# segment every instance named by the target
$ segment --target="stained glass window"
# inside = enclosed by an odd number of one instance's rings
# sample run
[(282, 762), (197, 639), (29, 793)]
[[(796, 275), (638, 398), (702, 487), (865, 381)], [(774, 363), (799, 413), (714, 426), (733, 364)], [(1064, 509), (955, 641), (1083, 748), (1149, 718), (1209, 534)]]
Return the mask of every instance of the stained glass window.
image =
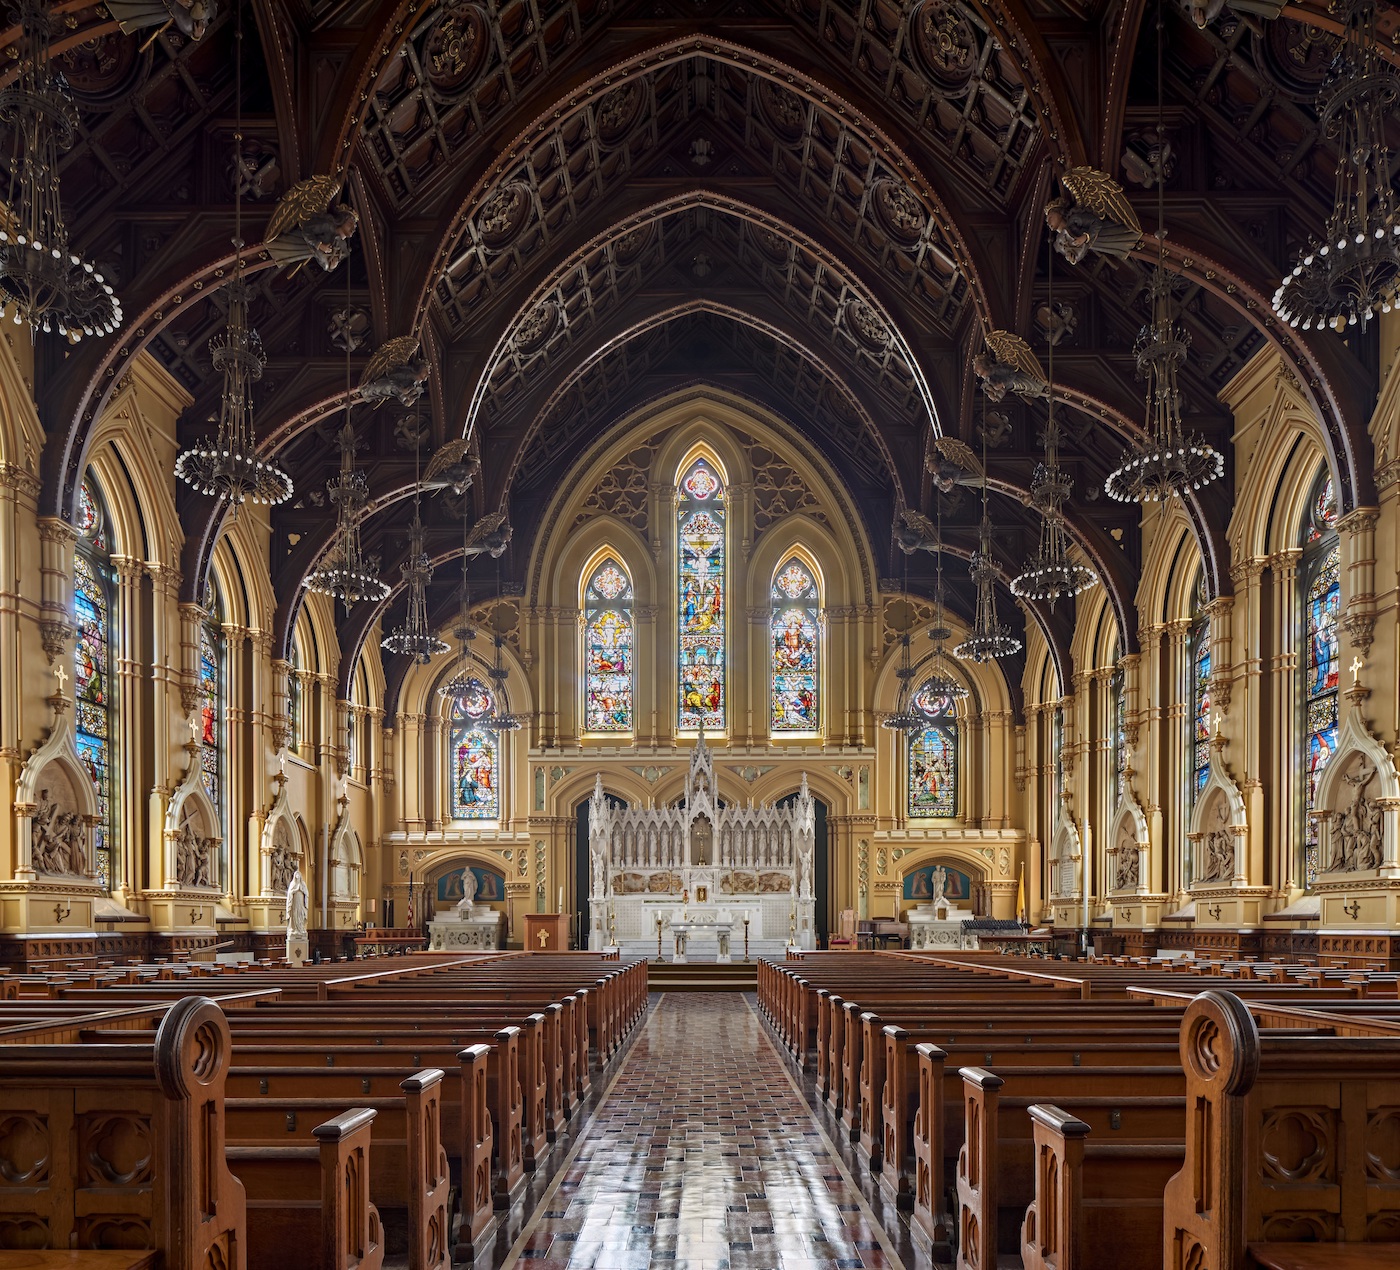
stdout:
[(633, 728), (633, 592), (630, 580), (616, 560), (609, 558), (592, 575), (584, 592), (584, 660), (585, 730), (591, 732), (630, 732)]
[(94, 861), (100, 884), (109, 891), (115, 881), (112, 847), (115, 832), (113, 766), (114, 719), (112, 689), (111, 569), (107, 557), (104, 519), (94, 490), (85, 480), (80, 491), (78, 526), (81, 536), (75, 556), (73, 586), (76, 634), (74, 680), (76, 746), (79, 758), (95, 785), (100, 819), (94, 833)]
[(1303, 606), (1303, 709), (1304, 819), (1304, 881), (1310, 889), (1318, 873), (1318, 838), (1316, 825), (1308, 813), (1314, 809), (1318, 780), (1337, 748), (1339, 718), (1338, 701), (1339, 664), (1338, 625), (1340, 613), (1340, 551), (1335, 531), (1336, 509), (1331, 497), (1331, 479), (1324, 473), (1314, 494), (1304, 533), (1305, 542)]
[(224, 724), (223, 685), (223, 639), (217, 594), (212, 592), (206, 600), (206, 621), (201, 625), (198, 669), (200, 758), (205, 788), (222, 820), (222, 772)]
[(1123, 671), (1117, 670), (1111, 678), (1111, 690), (1113, 721), (1114, 783), (1114, 802), (1115, 808), (1124, 796), (1124, 777), (1128, 762), (1128, 751), (1126, 721), (1126, 697)]
[(301, 684), (299, 675), (300, 659), (298, 643), (293, 639), (289, 652), (289, 669), (287, 679), (287, 707), (288, 747), (293, 753), (299, 750), (301, 735)]
[(1191, 757), (1192, 773), (1191, 796), (1193, 802), (1205, 786), (1209, 776), (1212, 701), (1210, 683), (1212, 668), (1209, 616), (1200, 610), (1205, 601), (1204, 575), (1196, 586), (1196, 612), (1192, 619), (1189, 644), (1191, 659), (1191, 722), (1192, 740)]
[(910, 817), (954, 817), (957, 813), (957, 747), (958, 739), (955, 703), (948, 697), (936, 694), (924, 686), (915, 695), (912, 706), (927, 717), (928, 723), (923, 732), (910, 737), (908, 768), (908, 813)]
[(679, 728), (722, 730), (725, 724), (725, 631), (726, 613), (725, 490), (712, 464), (702, 459), (691, 464), (678, 488), (679, 645)]
[(472, 680), (465, 691), (454, 700), (451, 712), (450, 746), (451, 812), (452, 819), (498, 819), (500, 812), (498, 749), (495, 734), (481, 726), (481, 720), (493, 711), (494, 701), (491, 691), (478, 680)]
[(776, 570), (771, 593), (771, 728), (773, 732), (812, 732), (819, 728), (820, 616), (818, 587), (810, 570), (796, 559), (790, 559)]

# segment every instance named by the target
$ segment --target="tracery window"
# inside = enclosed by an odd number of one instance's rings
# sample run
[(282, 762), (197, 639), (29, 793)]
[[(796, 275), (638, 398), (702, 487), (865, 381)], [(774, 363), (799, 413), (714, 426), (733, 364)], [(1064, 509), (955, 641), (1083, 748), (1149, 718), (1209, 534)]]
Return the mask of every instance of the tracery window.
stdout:
[(1212, 669), (1209, 615), (1203, 611), (1206, 600), (1205, 581), (1203, 573), (1197, 581), (1189, 639), (1191, 663), (1191, 799), (1193, 803), (1204, 787), (1209, 777), (1211, 722), (1211, 696), (1210, 681)]
[(627, 733), (634, 729), (634, 661), (633, 587), (627, 573), (615, 558), (608, 557), (593, 572), (586, 585), (584, 600), (584, 688), (585, 730), (589, 732)]
[(94, 860), (100, 886), (109, 891), (115, 882), (112, 846), (116, 835), (113, 774), (115, 734), (112, 682), (113, 657), (112, 604), (112, 578), (105, 518), (97, 493), (88, 480), (80, 488), (78, 513), (79, 543), (75, 554), (73, 587), (76, 632), (74, 682), (76, 746), (80, 760), (95, 785), (100, 819), (94, 834)]
[(1312, 888), (1319, 868), (1317, 826), (1308, 814), (1313, 810), (1320, 777), (1337, 748), (1339, 717), (1338, 702), (1339, 664), (1338, 627), (1340, 612), (1340, 548), (1335, 528), (1337, 509), (1330, 476), (1325, 469), (1317, 480), (1303, 528), (1302, 619), (1305, 653), (1302, 660), (1302, 758), (1304, 769), (1303, 812), (1305, 825), (1303, 870), (1305, 887)]
[(198, 687), (200, 708), (199, 725), (199, 749), (204, 787), (223, 824), (224, 806), (222, 801), (225, 718), (224, 695), (224, 638), (222, 630), (222, 608), (218, 593), (212, 584), (206, 593), (205, 608), (206, 617), (200, 628)]
[(726, 628), (726, 509), (724, 484), (714, 464), (703, 458), (695, 460), (686, 470), (678, 485), (679, 703), (679, 728), (721, 730), (725, 727)]
[(798, 558), (790, 557), (775, 571), (771, 592), (771, 662), (770, 727), (773, 732), (813, 732), (819, 729), (820, 639), (820, 597), (817, 582), (811, 570)]
[(480, 680), (472, 679), (465, 690), (453, 700), (450, 717), (450, 755), (451, 819), (495, 820), (500, 816), (499, 753), (496, 735), (482, 725), (482, 720), (493, 712), (495, 705), (493, 694)]
[(926, 717), (928, 722), (923, 732), (912, 735), (909, 742), (907, 804), (909, 817), (944, 818), (957, 815), (958, 749), (958, 728), (954, 701), (947, 696), (935, 694), (927, 684), (915, 694), (911, 706)]

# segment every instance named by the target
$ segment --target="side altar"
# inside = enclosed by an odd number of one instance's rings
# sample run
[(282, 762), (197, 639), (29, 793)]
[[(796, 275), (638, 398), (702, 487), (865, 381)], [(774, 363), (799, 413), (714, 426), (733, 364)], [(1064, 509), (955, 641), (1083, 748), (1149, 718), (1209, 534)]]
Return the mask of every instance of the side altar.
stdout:
[(779, 955), (788, 944), (807, 949), (815, 947), (814, 855), (815, 813), (805, 774), (798, 795), (790, 806), (724, 806), (717, 797), (712, 755), (701, 734), (692, 756), (683, 799), (678, 806), (614, 809), (608, 804), (599, 775), (590, 803), (589, 836), (590, 880), (590, 950), (616, 944), (628, 955), (655, 955), (660, 940), (664, 954), (696, 959), (723, 958), (743, 955), (745, 933), (750, 956)]

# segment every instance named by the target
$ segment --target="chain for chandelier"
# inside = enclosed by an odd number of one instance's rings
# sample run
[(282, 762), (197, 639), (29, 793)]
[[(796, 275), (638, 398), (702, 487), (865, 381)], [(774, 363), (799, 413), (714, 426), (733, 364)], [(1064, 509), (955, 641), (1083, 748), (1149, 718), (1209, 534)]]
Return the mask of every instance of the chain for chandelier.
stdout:
[(1330, 11), (1342, 21), (1344, 34), (1317, 101), (1320, 130), (1336, 143), (1337, 157), (1334, 206), (1321, 238), (1309, 241), (1273, 296), (1273, 309), (1294, 329), (1332, 328), (1339, 333), (1359, 323), (1364, 330), (1374, 312), (1388, 313), (1400, 303), (1400, 209), (1391, 182), (1389, 150), (1385, 140), (1385, 124), (1400, 108), (1400, 75), (1377, 48), (1375, 0), (1343, 0)]
[(467, 549), (469, 544), (470, 523), (464, 512), (463, 523), (463, 546), (461, 580), (461, 600), (458, 624), (453, 633), (460, 643), (457, 661), (452, 672), (438, 687), (439, 697), (455, 700), (465, 697), (476, 681), (472, 666), (470, 646), (478, 633), (469, 620), (468, 587), (468, 567), (470, 556)]
[(503, 707), (505, 683), (508, 673), (503, 665), (503, 650), (505, 641), (500, 629), (500, 608), (503, 597), (500, 568), (498, 564), (497, 575), (497, 606), (493, 618), (494, 663), (488, 674), (492, 681), (492, 709), (480, 722), (479, 726), (487, 730), (499, 733), (513, 732), (521, 728), (522, 721)]
[(252, 384), (262, 379), (266, 358), (261, 338), (248, 321), (250, 290), (245, 275), (241, 223), (242, 179), (238, 175), (242, 152), (242, 10), (240, 5), (235, 37), (236, 118), (234, 136), (235, 158), (235, 259), (232, 280), (227, 287), (228, 309), (226, 330), (209, 341), (212, 364), (223, 376), (218, 435), (205, 438), (180, 453), (174, 469), (177, 477), (204, 495), (222, 498), (236, 509), (245, 502), (276, 506), (293, 494), (293, 480), (280, 466), (259, 456), (253, 415)]
[(410, 527), (408, 557), (400, 569), (407, 591), (407, 607), (405, 621), (381, 640), (381, 646), (389, 653), (410, 656), (416, 664), (427, 665), (433, 656), (449, 651), (450, 645), (436, 636), (429, 628), (426, 595), (426, 586), (433, 572), (424, 543), (425, 535), (421, 517), (421, 436), (419, 427), (415, 426), (415, 476), (413, 517)]
[(13, 83), (0, 94), (0, 121), (13, 128), (13, 141), (6, 201), (0, 212), (0, 318), (12, 312), (14, 324), (28, 324), (32, 333), (57, 331), (75, 343), (84, 334), (110, 334), (122, 323), (122, 310), (112, 288), (92, 265), (71, 250), (61, 207), (57, 156), (72, 147), (80, 119), (63, 78), (53, 72), (49, 58), (53, 17), (45, 0), (18, 0), (17, 13), (20, 35), (16, 48), (20, 67)]
[(975, 586), (976, 604), (973, 629), (969, 637), (952, 649), (954, 657), (980, 664), (1019, 652), (1022, 644), (998, 618), (994, 588), (996, 569), (992, 554), (991, 533), (988, 505), (986, 397), (982, 402), (982, 467), (984, 475), (982, 489), (982, 512), (979, 528), (978, 548), (971, 557), (970, 572)]
[[(1073, 597), (1095, 584), (1098, 578), (1091, 568), (1071, 561), (1068, 552), (1068, 536), (1063, 509), (1070, 495), (1071, 483), (1069, 476), (1058, 464), (1059, 426), (1055, 416), (1054, 367), (1055, 340), (1048, 341), (1048, 389), (1044, 460), (1035, 467), (1031, 490), (1032, 504), (1041, 512), (1042, 522), (1038, 551), (1026, 561), (1020, 574), (1010, 582), (1010, 591), (1020, 598), (1044, 602), (1053, 610), (1056, 601)], [(1055, 252), (1052, 241), (1049, 253), (1047, 288), (1049, 309), (1054, 312), (1053, 281)]]
[[(911, 664), (911, 640), (912, 612), (910, 608), (911, 622), (906, 627), (901, 639), (901, 659), (896, 674), (899, 685), (896, 711), (880, 720), (884, 728), (912, 736), (922, 733), (928, 726), (928, 716), (912, 707), (912, 682), (915, 672)], [(909, 607), (907, 577), (907, 556), (903, 568), (903, 590), (906, 606)]]
[(1146, 423), (1144, 440), (1130, 447), (1105, 482), (1104, 491), (1116, 501), (1150, 503), (1201, 488), (1224, 475), (1224, 457), (1200, 436), (1186, 433), (1182, 420), (1179, 372), (1185, 361), (1190, 341), (1189, 331), (1175, 317), (1172, 276), (1167, 271), (1165, 257), (1166, 240), (1163, 87), (1165, 26), (1162, 0), (1159, 0), (1157, 19), (1157, 122), (1158, 142), (1156, 178), (1159, 252), (1150, 287), (1152, 320), (1140, 330), (1133, 350), (1139, 377), (1145, 381)]
[[(337, 510), (336, 540), (324, 563), (304, 578), (301, 584), (308, 589), (340, 600), (347, 610), (360, 601), (380, 602), (389, 596), (390, 587), (378, 577), (378, 558), (364, 556), (361, 541), (361, 524), (369, 499), (368, 481), (364, 472), (353, 465), (357, 443), (352, 420), (354, 397), (351, 379), (350, 345), (347, 340), (345, 367), (345, 418), (337, 438), (341, 456), (340, 470), (337, 477), (327, 482), (328, 493)], [(346, 262), (347, 310), (350, 306), (350, 269)]]
[(934, 622), (926, 634), (934, 644), (928, 672), (915, 699), (915, 706), (926, 695), (933, 699), (944, 698), (957, 701), (971, 695), (966, 685), (951, 673), (951, 669), (946, 660), (944, 645), (952, 636), (952, 632), (945, 622), (945, 598), (942, 565), (941, 526), (941, 500), (935, 496), (936, 510), (936, 531), (934, 552), (936, 565), (936, 576), (934, 600), (935, 606)]

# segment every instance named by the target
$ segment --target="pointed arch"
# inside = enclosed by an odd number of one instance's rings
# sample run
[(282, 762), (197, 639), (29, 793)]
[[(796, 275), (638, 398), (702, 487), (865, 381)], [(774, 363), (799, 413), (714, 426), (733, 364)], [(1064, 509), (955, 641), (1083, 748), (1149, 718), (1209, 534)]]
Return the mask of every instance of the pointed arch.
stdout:
[(1314, 816), (1322, 774), (1337, 751), (1339, 724), (1339, 688), (1340, 654), (1338, 632), (1341, 610), (1341, 550), (1337, 531), (1338, 507), (1329, 467), (1324, 461), (1316, 476), (1297, 536), (1303, 553), (1301, 586), (1297, 589), (1302, 608), (1300, 624), (1305, 652), (1299, 660), (1300, 757), (1305, 775), (1302, 785), (1303, 848), (1302, 875), (1305, 887), (1311, 889), (1319, 871), (1319, 827)]
[(224, 771), (226, 719), (226, 661), (223, 628), (223, 598), (217, 583), (211, 579), (206, 592), (204, 621), (200, 622), (197, 679), (200, 711), (199, 756), (203, 787), (217, 815), (220, 835), (225, 834)]
[(1198, 575), (1194, 588), (1188, 640), (1190, 663), (1190, 764), (1191, 768), (1190, 801), (1193, 806), (1209, 777), (1211, 745), (1211, 680), (1213, 664), (1210, 618), (1207, 608), (1206, 577), (1203, 569)]
[(676, 470), (676, 541), (678, 616), (678, 728), (683, 731), (697, 730), (724, 731), (726, 722), (728, 571), (727, 476), (711, 446), (696, 442)]
[(115, 632), (112, 620), (114, 591), (111, 557), (112, 539), (106, 503), (91, 472), (79, 490), (77, 525), (79, 535), (74, 557), (73, 596), (75, 625), (74, 672), (75, 744), (79, 760), (95, 788), (99, 818), (93, 833), (93, 863), (101, 888), (109, 892), (118, 881), (115, 875), (118, 856), (113, 849), (117, 834), (115, 769), (118, 733), (114, 691)]
[(597, 551), (581, 574), (582, 648), (583, 730), (588, 733), (629, 734), (635, 730), (635, 626), (633, 609), (635, 594), (632, 580), (621, 554), (608, 545)]
[(473, 678), (462, 692), (452, 699), (448, 705), (449, 733), (448, 761), (449, 815), (452, 820), (498, 820), (501, 815), (501, 789), (500, 748), (496, 734), (484, 726), (482, 722), (498, 708), (494, 694), (480, 679)]
[(822, 573), (813, 557), (801, 547), (793, 547), (785, 555), (773, 572), (770, 590), (769, 673), (770, 729), (774, 734), (810, 734), (819, 732), (822, 724), (824, 633)]

